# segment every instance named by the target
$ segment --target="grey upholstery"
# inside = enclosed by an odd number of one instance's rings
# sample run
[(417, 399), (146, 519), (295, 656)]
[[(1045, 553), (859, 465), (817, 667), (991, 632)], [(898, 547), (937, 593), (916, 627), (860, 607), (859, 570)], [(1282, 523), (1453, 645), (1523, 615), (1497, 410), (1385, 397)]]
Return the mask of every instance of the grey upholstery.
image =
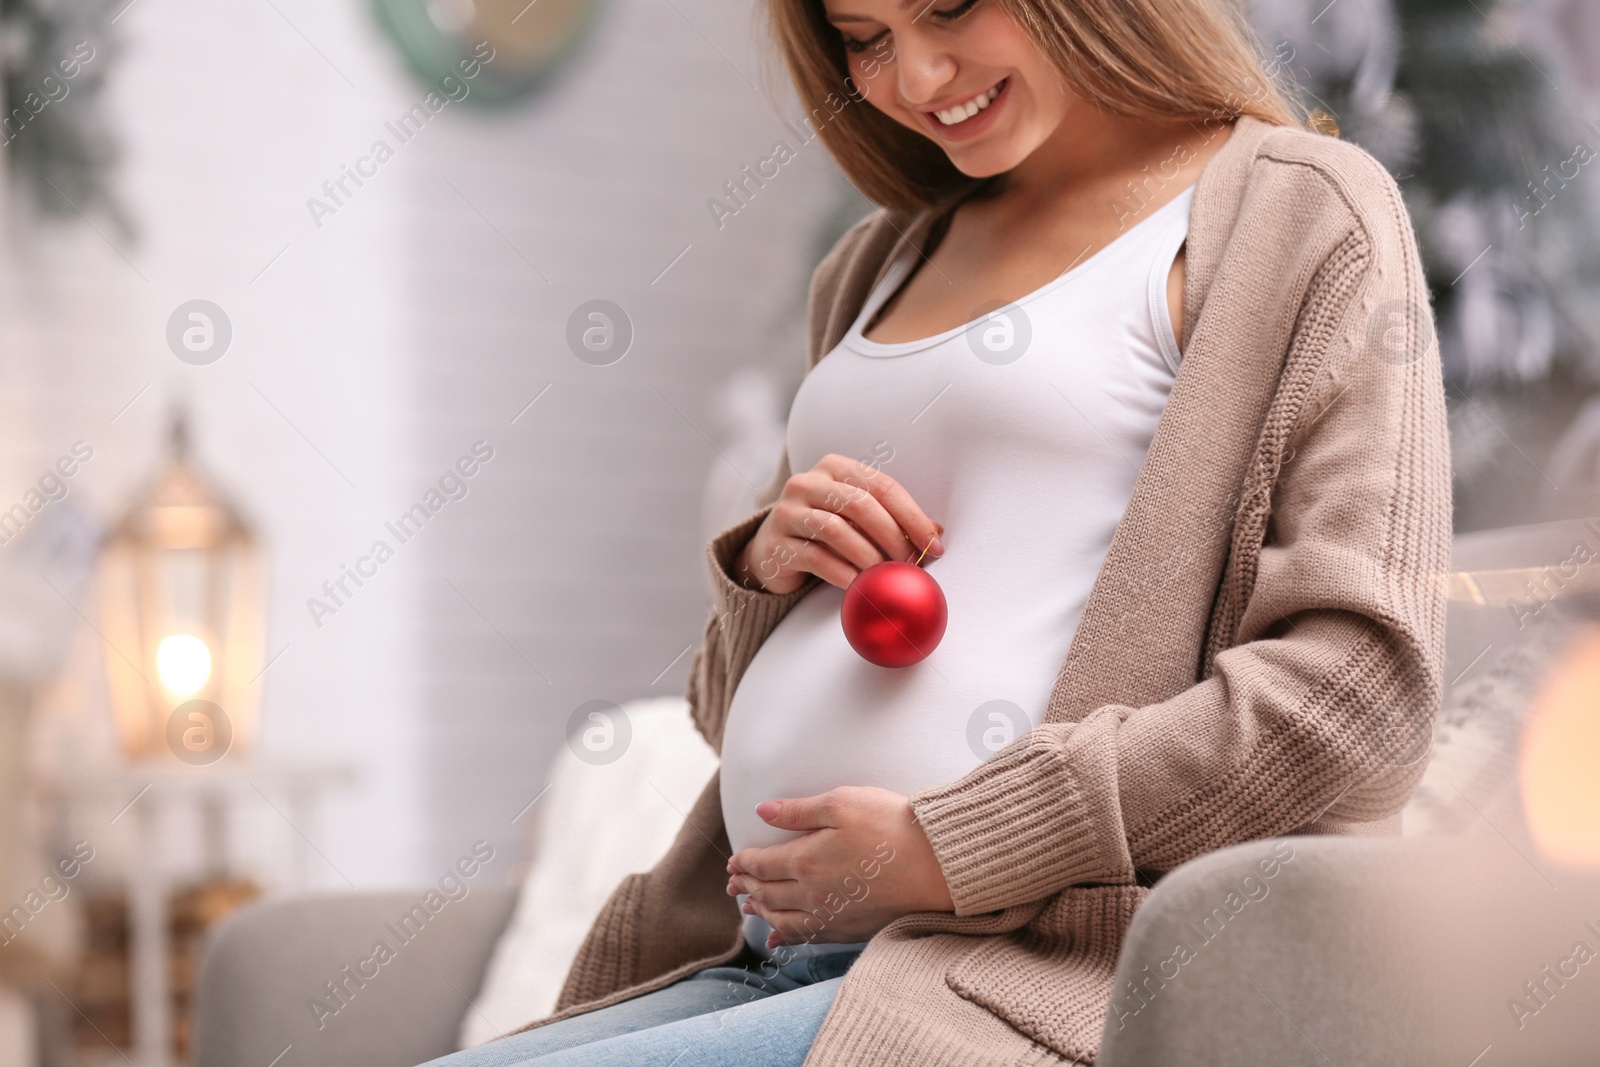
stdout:
[[(1118, 962), (1117, 991), (1104, 1033), (1100, 1067), (1235, 1067), (1252, 1064), (1288, 1067), (1369, 1064), (1538, 1067), (1593, 1062), (1600, 1029), (1600, 954), (1585, 965), (1571, 958), (1577, 941), (1600, 953), (1600, 876), (1535, 867), (1532, 844), (1501, 836), (1487, 825), (1480, 836), (1432, 839), (1295, 838), (1237, 846), (1191, 861), (1161, 880), (1134, 919)], [(1293, 855), (1268, 878), (1257, 864), (1286, 845)], [(1529, 994), (1527, 982), (1544, 983), (1540, 1000)], [(1529, 1010), (1514, 1014), (1512, 997)]]
[[(1533, 1067), (1588, 1062), (1600, 1017), (1600, 957), (1562, 982), (1560, 970), (1580, 940), (1599, 953), (1600, 877), (1534, 866), (1532, 845), (1487, 830), (1480, 836), (1445, 839), (1291, 838), (1236, 846), (1185, 864), (1160, 881), (1135, 918), (1122, 953), (1100, 1067), (1320, 1066), (1379, 1063), (1467, 1067), (1489, 1048), (1481, 1063)], [(452, 904), (321, 1027), (306, 1003), (370, 948), (387, 923), (416, 902), (416, 893), (303, 898), (249, 907), (223, 925), (205, 953), (197, 1005), (196, 1067), (270, 1064), (291, 1045), (294, 1067), (409, 1067), (454, 1050), (458, 1026), (516, 898), (513, 889), (491, 889)], [(1514, 996), (1538, 1012), (1515, 1017), (1507, 1003)], [(1527, 994), (1527, 982), (1542, 983), (1543, 1003)], [(1269, 877), (1259, 865), (1269, 855), (1279, 861)]]
[[(1593, 876), (1539, 869), (1503, 811), (1486, 803), (1482, 777), (1454, 779), (1435, 807), (1480, 794), (1459, 811), (1461, 825), (1481, 823), (1475, 836), (1444, 838), (1295, 838), (1269, 878), (1258, 864), (1285, 842), (1254, 842), (1196, 859), (1163, 878), (1136, 916), (1119, 963), (1118, 986), (1100, 1060), (1102, 1067), (1176, 1067), (1191, 1064), (1345, 1067), (1374, 1064), (1481, 1066), (1591, 1063), (1600, 1014), (1600, 957), (1564, 981), (1558, 971), (1579, 940), (1600, 953), (1600, 885)], [(314, 898), (256, 905), (221, 927), (204, 957), (197, 1011), (197, 1067), (267, 1067), (291, 1044), (281, 1067), (408, 1067), (453, 1050), (458, 1027), (514, 903), (515, 889), (481, 890), (447, 908), (319, 1029), (309, 1002), (348, 965), (367, 957), (384, 927), (418, 900), (418, 894)], [(1531, 635), (1508, 606), (1535, 579), (1550, 595), (1554, 565), (1570, 557), (1577, 542), (1596, 543), (1595, 528), (1573, 521), (1463, 535), (1455, 540), (1445, 678), (1470, 681), (1529, 648)], [(1560, 583), (1562, 595), (1596, 587), (1600, 569), (1588, 567)], [(1480, 703), (1524, 700), (1519, 682), (1474, 698)], [(1520, 727), (1520, 709), (1507, 706), (1507, 727), (1509, 737)], [(1527, 1007), (1519, 1020), (1509, 1005), (1518, 996)], [(1487, 767), (1510, 767), (1509, 752)], [(1524, 986), (1542, 982), (1542, 1001)]]
[[(409, 1067), (455, 1050), (461, 1019), (478, 989), (495, 942), (508, 921), (516, 900), (516, 888), (474, 888), (466, 897), (446, 904), (404, 942), (389, 928), (421, 902), (425, 891), (296, 898), (250, 905), (228, 919), (213, 935), (202, 960), (196, 1000), (195, 1059), (196, 1067), (268, 1067), (291, 1046), (280, 1067)], [(391, 961), (359, 968), (375, 976), (363, 982), (357, 969), (381, 939), (395, 952)], [(344, 982), (344, 1002), (330, 997), (324, 983)], [(310, 1006), (315, 998), (338, 1011), (321, 1015)]]

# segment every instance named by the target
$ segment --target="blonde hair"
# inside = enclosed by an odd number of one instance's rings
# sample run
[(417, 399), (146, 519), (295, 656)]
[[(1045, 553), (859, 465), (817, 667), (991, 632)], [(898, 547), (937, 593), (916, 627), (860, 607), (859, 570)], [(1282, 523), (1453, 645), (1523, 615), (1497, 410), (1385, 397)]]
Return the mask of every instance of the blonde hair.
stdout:
[[(1173, 118), (1218, 125), (1248, 115), (1273, 124), (1305, 127), (1307, 119), (1280, 87), (1275, 72), (1263, 68), (1257, 38), (1233, 0), (989, 0), (1002, 6), (1053, 64), (1070, 90), (1111, 113), (1138, 118)], [(892, 212), (907, 214), (941, 203), (971, 183), (936, 144), (865, 103), (865, 95), (853, 81), (841, 33), (827, 21), (821, 0), (767, 0), (771, 30), (802, 104), (829, 151), (861, 193)]]

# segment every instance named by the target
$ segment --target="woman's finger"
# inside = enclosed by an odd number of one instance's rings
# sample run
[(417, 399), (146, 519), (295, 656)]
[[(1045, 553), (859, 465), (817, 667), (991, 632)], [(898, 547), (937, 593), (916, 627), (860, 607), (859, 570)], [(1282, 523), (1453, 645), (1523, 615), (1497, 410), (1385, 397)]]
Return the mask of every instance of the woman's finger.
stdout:
[(764, 523), (763, 532), (752, 543), (748, 561), (752, 574), (774, 592), (786, 592), (790, 590), (775, 585), (785, 582), (788, 576), (800, 573), (813, 573), (831, 584), (846, 588), (858, 572), (852, 564), (836, 555), (826, 545), (777, 530), (766, 532)]
[(781, 851), (782, 845), (765, 847), (752, 847), (735, 852), (728, 865), (730, 876), (748, 878), (755, 882), (783, 879), (791, 877), (792, 872)]
[(821, 921), (807, 909), (802, 900), (788, 900), (778, 904), (771, 899), (752, 894), (742, 907), (745, 913), (755, 915), (767, 922), (788, 944), (799, 944), (823, 927)]
[(835, 555), (859, 571), (883, 561), (884, 556), (850, 519), (814, 504), (788, 513), (783, 519), (785, 532), (800, 538), (825, 545)]
[(756, 913), (774, 929), (768, 940), (769, 947), (780, 945), (833, 944), (867, 940), (870, 932), (842, 925), (836, 916), (833, 921), (823, 921), (824, 911), (817, 912), (787, 909), (770, 909)]
[(914, 559), (926, 545), (932, 555), (942, 554), (942, 547), (937, 540), (937, 527), (899, 483), (880, 469), (838, 456), (825, 457), (828, 471), (839, 484), (835, 492), (840, 504), (839, 511), (872, 537), (887, 558), (901, 560)]
[(909, 492), (891, 477), (880, 472), (870, 485), (873, 495), (911, 542), (912, 560), (926, 549), (928, 556), (935, 557), (943, 554), (943, 547), (938, 538), (939, 530), (937, 525), (912, 498)]
[(839, 514), (869, 538), (878, 557), (875, 562), (885, 559), (904, 560), (908, 558), (909, 543), (906, 534), (893, 516), (874, 494), (864, 491), (853, 495), (846, 500), (835, 494), (831, 502), (839, 508)]
[(845, 517), (869, 538), (885, 559), (902, 560), (906, 558), (906, 539), (901, 527), (876, 494), (874, 484), (887, 478), (881, 470), (837, 454), (831, 454), (819, 462), (815, 470), (827, 479), (821, 483), (808, 483), (806, 487), (816, 505)]
[(759, 915), (762, 910), (769, 912), (788, 910), (804, 910), (808, 905), (807, 894), (798, 882), (792, 880), (766, 882), (744, 880), (740, 892), (749, 894), (746, 904), (746, 909), (760, 909), (753, 912)]
[(794, 910), (769, 911), (761, 916), (774, 930), (768, 937), (767, 945), (770, 949), (783, 945), (799, 945), (814, 942), (822, 939), (822, 935), (816, 932), (819, 922), (807, 912)]
[(795, 565), (804, 570), (839, 588), (847, 588), (859, 572), (855, 566), (838, 556), (827, 546), (815, 541), (791, 538)]
[(876, 467), (832, 453), (809, 470), (790, 477), (777, 503), (741, 554), (739, 564), (741, 576), (748, 571), (769, 592), (786, 593), (798, 588), (807, 572), (843, 590), (860, 572), (885, 560), (918, 561), (926, 554), (942, 555), (938, 525), (930, 520), (900, 484)]

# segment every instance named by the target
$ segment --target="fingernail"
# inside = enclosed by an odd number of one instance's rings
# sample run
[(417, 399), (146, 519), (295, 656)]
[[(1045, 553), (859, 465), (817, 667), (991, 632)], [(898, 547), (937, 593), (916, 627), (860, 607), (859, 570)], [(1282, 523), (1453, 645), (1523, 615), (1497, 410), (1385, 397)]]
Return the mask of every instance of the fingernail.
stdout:
[(936, 532), (942, 535), (944, 528), (941, 523), (935, 521)]
[(937, 535), (931, 543), (930, 551), (933, 556), (941, 556), (945, 553), (941, 541)]
[(754, 908), (750, 901), (746, 900), (741, 907), (742, 912), (746, 914), (755, 914)]
[(734, 883), (731, 880), (726, 887), (726, 894), (732, 896), (737, 896), (738, 890)]
[(781, 802), (777, 801), (767, 801), (757, 805), (755, 810), (758, 816), (764, 820), (770, 820), (776, 817), (781, 809)]

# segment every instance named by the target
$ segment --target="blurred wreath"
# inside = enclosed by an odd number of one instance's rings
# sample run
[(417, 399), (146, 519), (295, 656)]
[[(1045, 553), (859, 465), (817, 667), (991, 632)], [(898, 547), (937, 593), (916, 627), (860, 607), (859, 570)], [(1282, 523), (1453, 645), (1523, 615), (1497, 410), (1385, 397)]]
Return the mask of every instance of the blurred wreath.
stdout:
[(106, 175), (116, 153), (98, 101), (116, 50), (110, 15), (121, 0), (0, 0), (0, 141), (4, 146), (7, 183), (29, 198), (36, 209), (45, 216), (75, 216), (100, 211), (126, 233), (129, 224), (109, 191)]
[(482, 64), (472, 93), (464, 99), (482, 106), (502, 106), (527, 97), (542, 88), (574, 54), (596, 21), (600, 0), (373, 0), (377, 20), (395, 43), (415, 76), (430, 86), (458, 73), (460, 63), (471, 61), (480, 42), (491, 46), (493, 59)]

